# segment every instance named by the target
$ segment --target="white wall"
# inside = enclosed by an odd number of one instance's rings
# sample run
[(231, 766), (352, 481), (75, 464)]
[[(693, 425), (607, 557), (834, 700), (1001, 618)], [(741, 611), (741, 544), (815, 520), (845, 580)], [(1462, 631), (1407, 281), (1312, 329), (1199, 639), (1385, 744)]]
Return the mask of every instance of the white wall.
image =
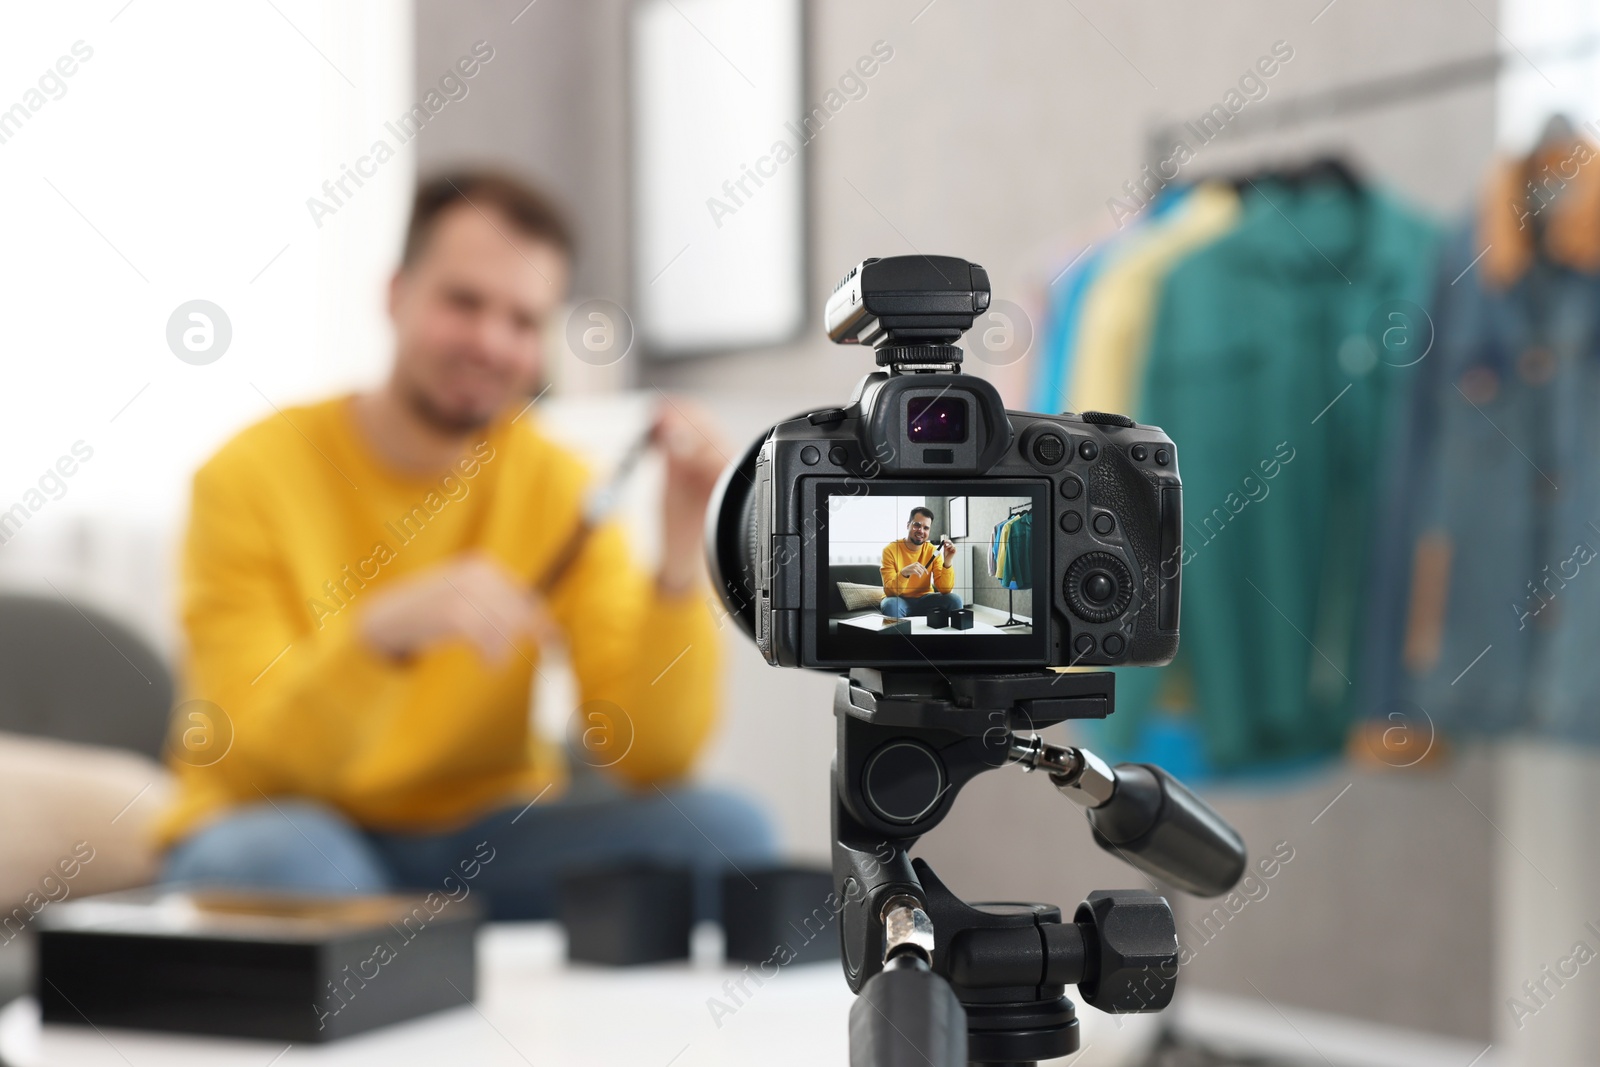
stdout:
[[(92, 54), (68, 80), (65, 95), (46, 104), (1, 146), (0, 188), (10, 205), (0, 283), (7, 295), (5, 448), (0, 454), (0, 500), (11, 501), (76, 439), (88, 441), (95, 452), (54, 510), (131, 509), (152, 515), (168, 512), (190, 469), (245, 419), (374, 374), (385, 356), (380, 282), (392, 264), (413, 167), (404, 151), (319, 230), (304, 203), (382, 133), (382, 120), (401, 111), (409, 91), (410, 19), (408, 5), (378, 2), (333, 6), (287, 0), (277, 6), (193, 3), (13, 6), (0, 16), (0, 65), (10, 72), (0, 107), (20, 98), (32, 79), (81, 41)], [(225, 354), (206, 367), (183, 363), (168, 348), (165, 329), (173, 309), (195, 297), (214, 301), (232, 322), (232, 341)]]
[(828, 560), (831, 565), (877, 564), (881, 561), (883, 548), (889, 543), (904, 537), (911, 509), (927, 504), (925, 496), (836, 496), (829, 500), (828, 534)]

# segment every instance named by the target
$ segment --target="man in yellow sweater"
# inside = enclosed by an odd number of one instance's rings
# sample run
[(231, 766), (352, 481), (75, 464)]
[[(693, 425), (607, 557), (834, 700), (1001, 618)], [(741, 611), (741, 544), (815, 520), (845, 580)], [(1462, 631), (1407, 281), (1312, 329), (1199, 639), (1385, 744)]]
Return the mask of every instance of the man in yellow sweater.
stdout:
[[(573, 241), (563, 218), (539, 192), (504, 174), (453, 174), (421, 185), (388, 301), (397, 343), (392, 373), (379, 389), (276, 412), (232, 439), (196, 474), (183, 566), (184, 700), (170, 747), (180, 794), (160, 825), (168, 880), (344, 892), (434, 888), (468, 862), (496, 918), (548, 916), (554, 880), (564, 868), (629, 859), (693, 864), (706, 878), (728, 863), (759, 862), (773, 850), (765, 818), (740, 797), (678, 786), (710, 732), (715, 714), (719, 638), (707, 605), (700, 560), (704, 507), (724, 460), (679, 401), (664, 403), (653, 432), (666, 464), (659, 573), (642, 574), (616, 524), (599, 525), (555, 584), (537, 593), (582, 517), (588, 475), (576, 458), (541, 434), (531, 405), (542, 378), (541, 338), (565, 299)], [(559, 649), (577, 680), (577, 756), (618, 783), (596, 799), (571, 798), (560, 746), (542, 744), (530, 726), (530, 686)]]
[(936, 607), (955, 612), (963, 606), (962, 598), (953, 592), (956, 577), (954, 567), (955, 545), (945, 537), (937, 550), (931, 543), (933, 512), (925, 507), (916, 507), (910, 512), (905, 538), (889, 543), (883, 550), (880, 569), (885, 595), (880, 611), (890, 617), (925, 616)]

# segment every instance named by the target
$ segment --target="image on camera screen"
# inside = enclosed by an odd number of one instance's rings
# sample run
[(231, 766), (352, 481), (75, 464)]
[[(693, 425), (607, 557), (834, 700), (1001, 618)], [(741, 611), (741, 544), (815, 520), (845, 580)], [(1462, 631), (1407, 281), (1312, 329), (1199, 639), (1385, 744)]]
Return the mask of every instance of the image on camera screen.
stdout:
[(1040, 556), (1033, 529), (1034, 496), (979, 494), (964, 490), (958, 495), (835, 495), (827, 497), (826, 579), (824, 591), (829, 632), (837, 638), (879, 633), (944, 640), (1033, 635), (1033, 579)]

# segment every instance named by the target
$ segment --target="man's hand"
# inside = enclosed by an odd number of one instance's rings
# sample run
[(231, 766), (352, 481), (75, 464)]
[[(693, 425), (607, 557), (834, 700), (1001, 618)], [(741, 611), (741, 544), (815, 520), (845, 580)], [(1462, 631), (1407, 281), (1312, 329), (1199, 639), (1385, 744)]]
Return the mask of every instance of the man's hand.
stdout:
[(709, 498), (726, 463), (728, 452), (703, 411), (681, 398), (666, 399), (658, 411), (652, 433), (654, 441), (664, 454), (666, 470), (662, 524), (663, 548), (657, 589), (665, 596), (678, 596), (692, 589), (702, 570), (705, 514)]
[(417, 574), (376, 592), (364, 606), (358, 622), (358, 632), (367, 645), (381, 654), (398, 661), (447, 640), (463, 639), (471, 643), (490, 663), (501, 664), (516, 650), (515, 642), (528, 636), (543, 644), (554, 642), (559, 636), (557, 625), (534, 595), (493, 559), (474, 552)]
[(953, 562), (956, 552), (956, 547), (948, 537), (941, 538), (941, 550), (943, 557), (943, 562), (944, 566), (949, 567)]
[(927, 573), (927, 569), (919, 563), (912, 563), (899, 572), (901, 577), (906, 578), (918, 578), (923, 576)]

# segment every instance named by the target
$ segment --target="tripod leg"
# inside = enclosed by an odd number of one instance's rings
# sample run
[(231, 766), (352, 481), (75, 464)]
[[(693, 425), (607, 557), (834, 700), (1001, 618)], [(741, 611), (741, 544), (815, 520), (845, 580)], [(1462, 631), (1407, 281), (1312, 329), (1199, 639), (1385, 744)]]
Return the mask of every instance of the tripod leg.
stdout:
[(850, 1067), (964, 1067), (967, 1063), (967, 1024), (965, 1012), (946, 979), (934, 974), (922, 960), (903, 955), (894, 960), (865, 984), (850, 1012)]

